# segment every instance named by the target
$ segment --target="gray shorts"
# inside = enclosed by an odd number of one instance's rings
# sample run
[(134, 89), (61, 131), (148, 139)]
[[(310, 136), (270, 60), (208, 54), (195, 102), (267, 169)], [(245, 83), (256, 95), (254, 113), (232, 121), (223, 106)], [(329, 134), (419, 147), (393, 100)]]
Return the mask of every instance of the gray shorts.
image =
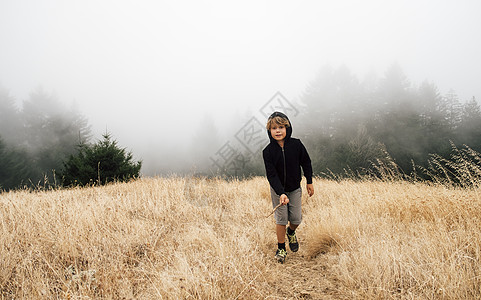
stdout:
[[(280, 206), (275, 212), (274, 217), (277, 225), (287, 225), (289, 220), (293, 225), (298, 225), (301, 223), (302, 219), (301, 198), (302, 200), (302, 190), (303, 189), (299, 188), (291, 192), (285, 192), (289, 199), (289, 204)], [(271, 186), (271, 196), (273, 208), (275, 208), (279, 203), (280, 195), (277, 195)]]

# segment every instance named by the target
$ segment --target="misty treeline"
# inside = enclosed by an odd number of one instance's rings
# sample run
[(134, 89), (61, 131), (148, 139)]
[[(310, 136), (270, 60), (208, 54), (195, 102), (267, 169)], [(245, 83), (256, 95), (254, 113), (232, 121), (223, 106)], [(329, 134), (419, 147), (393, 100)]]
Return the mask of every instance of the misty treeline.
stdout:
[[(315, 79), (309, 83), (297, 104), (297, 109), (301, 112), (296, 116), (290, 116), (293, 123), (293, 136), (300, 138), (305, 145), (311, 157), (314, 173), (319, 176), (336, 177), (372, 175), (378, 175), (380, 168), (395, 168), (396, 172), (430, 180), (440, 170), (435, 170), (441, 160), (446, 162), (463, 154), (458, 150), (466, 150), (475, 156), (470, 156), (470, 162), (481, 165), (477, 155), (481, 150), (481, 109), (475, 98), (460, 100), (454, 90), (442, 95), (435, 84), (427, 81), (417, 84), (411, 83), (398, 65), (392, 65), (380, 78), (371, 73), (361, 80), (345, 66), (337, 68), (326, 66), (321, 69)], [(261, 154), (251, 157), (242, 170), (244, 176), (265, 174)], [(440, 172), (452, 171), (453, 166), (447, 167)]]
[[(322, 68), (315, 79), (310, 82), (297, 103), (293, 103), (300, 112), (297, 116), (287, 113), (293, 123), (293, 136), (300, 138), (309, 151), (315, 176), (345, 176), (373, 174), (379, 171), (379, 166), (395, 164), (398, 171), (430, 179), (424, 171), (444, 165), (442, 172), (451, 171), (455, 168), (449, 161), (451, 157), (458, 161), (468, 156), (477, 167), (481, 164), (477, 153), (481, 152), (481, 109), (475, 98), (460, 100), (454, 90), (442, 95), (434, 83), (426, 81), (419, 84), (411, 83), (398, 65), (393, 65), (380, 77), (369, 75), (360, 80), (346, 67), (333, 68), (329, 66)], [(80, 170), (92, 169), (95, 174), (85, 177), (97, 179), (100, 168), (94, 167), (85, 168), (77, 161), (99, 160), (96, 155), (103, 156), (102, 151), (90, 153), (86, 146), (91, 137), (89, 121), (75, 109), (63, 106), (56, 96), (41, 89), (34, 90), (19, 108), (7, 90), (0, 87), (0, 190), (24, 186), (61, 185), (59, 174), (66, 166)], [(197, 157), (204, 157), (205, 162), (194, 161), (198, 165), (197, 172), (210, 175), (233, 175), (233, 173), (221, 174), (212, 169), (212, 163), (209, 159), (220, 146), (214, 133), (218, 131), (210, 118), (206, 118), (201, 124), (202, 132), (192, 143)], [(265, 175), (261, 154), (252, 155), (245, 153), (242, 160), (236, 162), (235, 176)], [(99, 146), (110, 154), (123, 158), (118, 161), (139, 173), (140, 163), (132, 162), (132, 154), (117, 148), (115, 142), (104, 136), (104, 140), (90, 147)], [(156, 170), (157, 173), (168, 174), (173, 170)], [(458, 152), (455, 147), (463, 148), (470, 147)], [(69, 178), (71, 183), (78, 179)], [(268, 139), (265, 133), (266, 144)]]
[[(460, 147), (468, 146), (475, 151), (481, 151), (481, 109), (475, 98), (460, 101), (453, 90), (442, 96), (435, 84), (427, 81), (417, 84), (412, 84), (398, 65), (392, 65), (381, 78), (367, 77), (361, 81), (345, 67), (335, 69), (328, 67), (322, 69), (315, 80), (311, 82), (302, 97), (305, 107), (303, 115), (299, 120), (300, 133), (310, 152), (315, 172), (342, 174), (348, 172), (361, 173), (372, 172), (374, 166), (380, 162), (388, 160), (392, 161), (398, 166), (400, 171), (409, 174), (417, 170), (430, 169), (432, 154), (449, 159), (453, 150), (453, 145)], [(417, 176), (423, 176), (421, 171)]]
[(453, 90), (441, 95), (435, 84), (425, 81), (419, 84), (412, 84), (398, 65), (392, 65), (380, 79), (372, 75), (360, 80), (345, 67), (334, 68), (328, 67), (322, 68), (315, 79), (310, 83), (301, 98), (304, 105), (302, 114), (297, 120), (297, 132), (310, 152), (314, 170), (319, 175), (345, 175), (374, 173), (381, 163), (395, 163), (400, 172), (407, 174), (417, 172), (416, 176), (425, 176), (421, 171), (432, 167), (432, 154), (449, 159), (452, 153), (454, 145), (460, 147), (468, 146), (475, 151), (481, 151), (481, 109), (475, 98), (461, 101)]
[(87, 142), (91, 137), (91, 130), (87, 118), (79, 113), (74, 107), (68, 108), (61, 103), (54, 94), (48, 93), (40, 87), (32, 91), (27, 100), (23, 101), (22, 106), (18, 107), (7, 89), (0, 87), (0, 189), (9, 189), (22, 186), (35, 187), (58, 184), (59, 176), (55, 173), (61, 171), (64, 161), (71, 155), (78, 151), (78, 145)]

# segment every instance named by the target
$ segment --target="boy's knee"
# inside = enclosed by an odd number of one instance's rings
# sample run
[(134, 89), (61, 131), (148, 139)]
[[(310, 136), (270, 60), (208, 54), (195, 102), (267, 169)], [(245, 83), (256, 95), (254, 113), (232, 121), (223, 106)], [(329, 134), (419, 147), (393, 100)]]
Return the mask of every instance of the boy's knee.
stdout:
[(287, 216), (277, 215), (279, 216), (276, 216), (275, 220), (277, 225), (284, 225), (284, 226), (288, 224), (288, 220)]

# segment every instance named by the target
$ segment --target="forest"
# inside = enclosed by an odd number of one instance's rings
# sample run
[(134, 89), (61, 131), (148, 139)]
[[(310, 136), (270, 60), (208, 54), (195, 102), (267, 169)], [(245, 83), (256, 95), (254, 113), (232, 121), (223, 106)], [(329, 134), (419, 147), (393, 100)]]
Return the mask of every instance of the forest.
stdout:
[[(299, 115), (293, 118), (293, 136), (300, 138), (308, 149), (316, 176), (346, 176), (372, 173), (379, 163), (387, 160), (395, 163), (401, 172), (411, 174), (430, 167), (433, 157), (449, 158), (456, 149), (465, 147), (476, 152), (481, 151), (481, 109), (474, 96), (470, 99), (459, 99), (454, 90), (442, 95), (435, 84), (428, 81), (413, 83), (406, 77), (399, 65), (391, 65), (381, 77), (369, 76), (360, 79), (344, 66), (336, 68), (329, 66), (323, 67), (302, 93), (298, 105)], [(92, 136), (88, 118), (80, 113), (73, 107), (65, 107), (56, 96), (40, 88), (34, 90), (19, 108), (15, 103), (15, 99), (6, 88), (0, 88), (0, 191), (23, 187), (56, 186), (63, 179), (59, 176), (64, 168), (66, 159), (79, 151), (79, 145), (90, 143)], [(235, 177), (245, 177), (264, 174), (261, 154), (245, 154), (248, 159), (236, 170)], [(211, 169), (201, 170), (205, 174), (225, 176), (233, 176), (228, 170)], [(165, 174), (169, 170), (160, 170)]]
[(14, 188), (25, 187), (33, 188), (57, 185), (60, 178), (57, 173), (62, 170), (64, 161), (72, 154), (76, 153), (80, 144), (88, 142), (91, 137), (91, 130), (86, 117), (81, 114), (73, 107), (69, 108), (64, 106), (54, 94), (48, 93), (43, 88), (38, 88), (31, 92), (28, 99), (24, 101), (20, 110), (15, 104), (15, 100), (6, 88), (0, 88), (0, 189), (7, 190)]
[(407, 174), (412, 173), (417, 167), (428, 168), (433, 155), (449, 159), (457, 148), (463, 149), (467, 146), (474, 151), (481, 151), (481, 109), (474, 96), (470, 99), (460, 100), (452, 90), (442, 96), (435, 84), (427, 81), (417, 84), (411, 83), (398, 65), (392, 65), (381, 79), (369, 78), (359, 81), (345, 66), (335, 69), (328, 67), (322, 69), (318, 76), (309, 86), (302, 97), (306, 109), (303, 117), (299, 119), (301, 137), (310, 151), (314, 169), (321, 174), (327, 170), (336, 174), (343, 173), (347, 170), (357, 172), (370, 169), (377, 160), (387, 158), (395, 162), (401, 171)]

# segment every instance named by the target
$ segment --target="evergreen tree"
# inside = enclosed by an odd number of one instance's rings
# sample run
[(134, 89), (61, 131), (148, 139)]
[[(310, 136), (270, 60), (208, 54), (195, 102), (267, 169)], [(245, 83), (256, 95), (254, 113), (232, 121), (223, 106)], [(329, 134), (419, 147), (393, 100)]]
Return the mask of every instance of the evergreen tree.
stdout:
[(440, 110), (443, 111), (446, 117), (446, 121), (450, 130), (455, 131), (461, 123), (462, 121), (463, 106), (461, 104), (455, 91), (451, 90), (446, 94), (442, 97), (441, 106)]
[(459, 142), (467, 145), (477, 151), (481, 151), (481, 108), (474, 96), (470, 101), (466, 102), (463, 107), (462, 120), (458, 129)]
[(398, 64), (394, 64), (389, 67), (384, 76), (380, 81), (377, 90), (377, 97), (378, 99), (376, 105), (381, 112), (388, 113), (406, 108), (410, 109), (415, 103), (412, 92), (411, 84)]
[(418, 137), (422, 150), (421, 161), (415, 161), (419, 164), (425, 164), (430, 154), (435, 153), (441, 155), (445, 155), (449, 154), (451, 150), (450, 141), (454, 139), (454, 134), (450, 120), (451, 114), (449, 105), (446, 101), (440, 94), (437, 87), (433, 83), (424, 82), (419, 89), (418, 101), (421, 105), (420, 113), (421, 129), (422, 136)]
[(1, 86), (0, 87), (0, 134), (3, 138), (5, 142), (9, 144), (18, 145), (21, 141), (19, 133), (21, 132), (22, 126), (20, 121), (18, 109), (15, 105), (14, 98), (10, 96), (8, 91)]
[(21, 184), (27, 184), (27, 179), (31, 177), (31, 161), (28, 156), (26, 152), (18, 150), (8, 147), (4, 141), (0, 138), (0, 190), (8, 190), (20, 187)]
[(134, 162), (132, 152), (126, 152), (126, 148), (120, 148), (115, 140), (112, 140), (110, 134), (107, 133), (103, 135), (103, 140), (97, 142), (96, 144), (90, 145), (84, 143), (79, 145), (78, 153), (70, 156), (64, 164), (63, 176), (64, 186), (94, 184), (92, 183), (103, 184), (115, 181), (126, 181), (130, 179), (139, 177), (141, 166), (141, 161)]
[(385, 148), (383, 144), (375, 141), (367, 132), (366, 127), (360, 125), (357, 134), (355, 138), (351, 140), (347, 143), (348, 155), (343, 158), (346, 165), (345, 168), (349, 167), (354, 170), (364, 170), (369, 168), (373, 162), (377, 159), (381, 159), (384, 155)]
[(23, 124), (24, 141), (22, 144), (29, 153), (34, 159), (33, 169), (35, 174), (32, 179), (35, 182), (46, 176), (50, 178), (54, 176), (54, 171), (62, 169), (63, 161), (76, 152), (76, 145), (83, 142), (87, 142), (90, 137), (90, 128), (85, 117), (84, 117), (74, 110), (69, 110), (59, 102), (55, 95), (48, 93), (40, 87), (31, 93), (28, 100), (24, 101), (21, 113)]
[(350, 128), (356, 128), (358, 122), (357, 118), (361, 115), (361, 111), (366, 107), (362, 105), (362, 100), (363, 93), (360, 89), (360, 85), (356, 77), (345, 66), (335, 69), (325, 65), (320, 71), (314, 81), (309, 84), (302, 98), (302, 102), (307, 106), (304, 112), (306, 118), (311, 121), (307, 124), (300, 123), (297, 127), (297, 132), (307, 135), (313, 134), (335, 135), (342, 126), (347, 126)]

